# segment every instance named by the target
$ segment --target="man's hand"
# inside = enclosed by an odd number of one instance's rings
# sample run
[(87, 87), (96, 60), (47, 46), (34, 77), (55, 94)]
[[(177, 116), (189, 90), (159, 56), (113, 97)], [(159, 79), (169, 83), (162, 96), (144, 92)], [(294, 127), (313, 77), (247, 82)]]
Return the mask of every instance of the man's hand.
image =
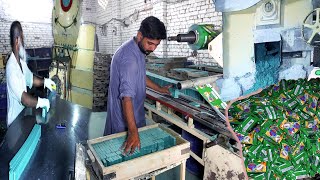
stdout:
[(173, 86), (171, 85), (167, 85), (162, 87), (159, 89), (160, 94), (161, 93), (171, 95), (170, 91), (168, 90)]
[(40, 108), (38, 107), (42, 108), (46, 107), (47, 112), (48, 112), (50, 108), (50, 104), (48, 99), (43, 98), (39, 98), (38, 96), (38, 100), (37, 103), (36, 108)]
[(126, 141), (124, 143), (122, 147), (123, 149), (124, 147), (124, 154), (126, 155), (130, 150), (130, 154), (134, 154), (133, 153), (137, 147), (138, 150), (140, 150), (140, 140), (139, 135), (137, 129), (133, 131), (132, 132), (128, 131), (128, 137)]
[(55, 90), (56, 90), (56, 86), (55, 82), (48, 78), (45, 78), (44, 81), (44, 87), (47, 87), (50, 91)]

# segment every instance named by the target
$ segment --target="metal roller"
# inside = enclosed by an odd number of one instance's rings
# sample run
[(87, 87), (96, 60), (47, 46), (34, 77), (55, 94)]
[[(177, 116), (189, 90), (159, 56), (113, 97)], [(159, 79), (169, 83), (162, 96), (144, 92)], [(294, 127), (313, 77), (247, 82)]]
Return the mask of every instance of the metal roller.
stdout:
[(221, 33), (215, 30), (214, 31), (214, 26), (210, 24), (199, 25), (195, 24), (189, 28), (189, 30), (187, 34), (178, 34), (177, 36), (173, 36), (169, 37), (168, 38), (169, 41), (186, 42), (188, 43), (189, 47), (193, 50), (197, 50), (206, 49), (208, 48), (208, 44), (216, 37)]
[(213, 75), (215, 76), (202, 77), (194, 79), (183, 81), (181, 81), (177, 83), (177, 87), (179, 90), (191, 88), (197, 86), (206, 85), (204, 84), (209, 84), (213, 83), (223, 75)]

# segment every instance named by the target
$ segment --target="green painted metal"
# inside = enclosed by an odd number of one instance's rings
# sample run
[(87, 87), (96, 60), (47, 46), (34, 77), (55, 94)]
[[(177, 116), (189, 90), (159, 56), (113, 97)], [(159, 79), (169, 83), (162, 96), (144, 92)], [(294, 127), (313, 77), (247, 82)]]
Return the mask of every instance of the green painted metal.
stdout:
[(189, 43), (189, 47), (193, 50), (195, 50), (208, 49), (208, 45), (213, 39), (219, 35), (219, 32), (215, 31), (214, 29), (214, 25), (210, 24), (206, 24), (202, 25), (194, 24), (189, 28), (189, 32), (192, 31), (195, 33), (197, 38), (195, 42), (193, 43)]

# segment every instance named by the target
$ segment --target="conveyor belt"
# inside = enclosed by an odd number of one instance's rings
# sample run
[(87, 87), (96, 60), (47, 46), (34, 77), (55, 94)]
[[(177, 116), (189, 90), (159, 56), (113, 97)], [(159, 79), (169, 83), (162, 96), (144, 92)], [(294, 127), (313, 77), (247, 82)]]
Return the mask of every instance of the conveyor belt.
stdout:
[(206, 105), (200, 105), (200, 107), (195, 107), (189, 104), (191, 102), (188, 98), (184, 97), (176, 99), (170, 96), (161, 94), (149, 89), (146, 90), (147, 96), (148, 98), (153, 100), (158, 101), (162, 104), (172, 109), (181, 113), (185, 116), (191, 117), (192, 118), (196, 121), (217, 132), (217, 133), (222, 134), (232, 139), (233, 139), (233, 137), (227, 128), (225, 121), (225, 118), (221, 112), (213, 110), (207, 111), (207, 107), (204, 106)]

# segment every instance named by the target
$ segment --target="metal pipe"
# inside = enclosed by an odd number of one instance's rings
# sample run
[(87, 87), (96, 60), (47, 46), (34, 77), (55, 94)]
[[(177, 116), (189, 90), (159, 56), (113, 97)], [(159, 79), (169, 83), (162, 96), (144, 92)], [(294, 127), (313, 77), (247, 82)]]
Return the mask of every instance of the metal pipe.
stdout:
[(193, 44), (196, 40), (197, 39), (196, 34), (192, 31), (188, 32), (190, 33), (184, 34), (179, 34), (176, 36), (174, 36), (168, 37), (168, 41), (186, 42)]
[(177, 88), (180, 90), (190, 88), (197, 86), (206, 84), (210, 84), (214, 82), (222, 76), (223, 75), (213, 75), (215, 76), (202, 77), (194, 79), (187, 80), (185, 81), (181, 81), (177, 83)]

